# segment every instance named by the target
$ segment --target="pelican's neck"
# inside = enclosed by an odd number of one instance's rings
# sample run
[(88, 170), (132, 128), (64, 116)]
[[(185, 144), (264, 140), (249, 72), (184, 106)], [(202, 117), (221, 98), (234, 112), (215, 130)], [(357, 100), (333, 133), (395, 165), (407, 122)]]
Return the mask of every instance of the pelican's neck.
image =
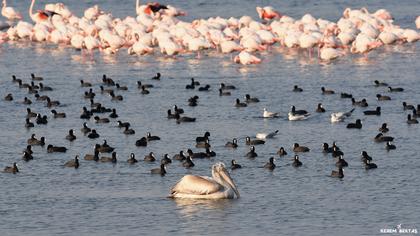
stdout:
[(32, 19), (33, 16), (33, 9), (35, 2), (35, 0), (32, 0), (29, 10), (29, 14)]

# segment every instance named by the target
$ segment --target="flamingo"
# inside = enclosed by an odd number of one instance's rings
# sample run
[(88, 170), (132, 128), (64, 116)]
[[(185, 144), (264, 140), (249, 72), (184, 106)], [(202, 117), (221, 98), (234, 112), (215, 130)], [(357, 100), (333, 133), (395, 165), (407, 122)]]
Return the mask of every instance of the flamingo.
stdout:
[(353, 42), (352, 45), (351, 50), (349, 50), (353, 53), (362, 53), (366, 56), (368, 52), (375, 48), (380, 47), (383, 43), (372, 38), (367, 35), (360, 33)]
[(234, 182), (230, 176), (224, 164), (219, 162), (212, 166), (212, 177), (203, 176), (187, 175), (180, 179), (171, 190), (170, 197), (175, 198), (182, 198), (205, 199), (232, 199), (236, 196), (237, 198), (241, 197)]
[(318, 50), (320, 50), (320, 59), (325, 61), (329, 61), (337, 58), (344, 55), (344, 54), (341, 50), (333, 48), (327, 47), (322, 47)]
[(242, 65), (257, 64), (261, 63), (261, 59), (258, 58), (245, 51), (243, 51), (233, 58), (234, 62), (242, 64)]
[(7, 3), (6, 0), (3, 0), (2, 4), (3, 4), (2, 8), (1, 13), (4, 17), (11, 21), (20, 20), (22, 19), (22, 15), (13, 8), (11, 7), (7, 7)]
[(33, 8), (36, 0), (32, 0), (31, 3), (29, 10), (29, 14), (33, 22), (38, 23), (46, 22), (48, 21), (50, 17), (48, 13), (44, 11), (40, 10), (39, 9), (37, 13), (33, 13)]
[(260, 7), (256, 7), (256, 10), (260, 19), (267, 21), (270, 20), (277, 18), (277, 19), (282, 17), (282, 16), (279, 12), (275, 11), (273, 7), (269, 6), (267, 6), (262, 8)]

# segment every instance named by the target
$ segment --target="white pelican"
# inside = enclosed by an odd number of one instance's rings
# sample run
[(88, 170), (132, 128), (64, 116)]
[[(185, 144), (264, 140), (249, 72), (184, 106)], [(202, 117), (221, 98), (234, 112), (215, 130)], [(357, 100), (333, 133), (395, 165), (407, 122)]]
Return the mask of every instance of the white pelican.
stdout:
[(189, 175), (184, 176), (171, 190), (170, 197), (175, 198), (183, 198), (206, 199), (232, 199), (236, 196), (238, 199), (240, 195), (235, 184), (230, 176), (223, 163), (219, 162), (212, 166), (212, 177)]

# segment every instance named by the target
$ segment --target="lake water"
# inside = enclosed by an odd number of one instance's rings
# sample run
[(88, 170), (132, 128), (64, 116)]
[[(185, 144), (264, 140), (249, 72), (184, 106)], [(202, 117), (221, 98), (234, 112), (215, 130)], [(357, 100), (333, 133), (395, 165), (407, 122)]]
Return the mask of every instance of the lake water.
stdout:
[[(420, 103), (420, 58), (419, 43), (383, 47), (369, 54), (368, 58), (348, 55), (330, 64), (320, 64), (317, 60), (308, 58), (306, 53), (275, 47), (262, 55), (263, 64), (245, 67), (232, 63), (230, 56), (211, 53), (198, 60), (192, 55), (180, 56), (177, 60), (164, 58), (158, 55), (141, 57), (129, 56), (123, 51), (114, 56), (95, 55), (95, 61), (91, 62), (72, 49), (40, 44), (20, 42), (0, 45), (0, 94), (13, 93), (15, 102), (0, 101), (0, 128), (0, 169), (16, 161), (21, 169), (19, 175), (1, 174), (0, 195), (0, 235), (258, 235), (379, 235), (382, 228), (420, 228), (419, 185), (419, 125), (406, 125), (406, 113), (402, 108), (402, 100), (415, 105)], [(420, 1), (257, 1), (218, 1), (170, 2), (189, 12), (187, 21), (198, 17), (255, 15), (255, 5), (272, 5), (283, 13), (297, 18), (306, 13), (336, 21), (346, 7), (359, 8), (365, 6), (370, 10), (385, 8), (391, 11), (398, 25), (413, 28)], [(242, 194), (239, 200), (208, 201), (172, 200), (166, 198), (171, 187), (185, 174), (210, 175), (210, 166), (220, 160), (229, 165), (230, 159), (236, 159), (244, 168), (230, 172)], [(172, 155), (188, 148), (194, 148), (195, 137), (202, 135), (209, 130), (212, 148), (218, 155), (210, 160), (195, 160), (195, 167), (187, 171), (176, 161), (167, 167), (168, 174), (164, 177), (150, 175), (150, 170), (159, 164), (142, 162), (129, 166), (126, 161), (132, 151), (139, 160), (153, 150), (159, 160), (164, 153)], [(137, 134), (125, 136), (113, 120), (110, 124), (96, 124), (91, 119), (87, 126), (96, 128), (101, 136), (99, 140), (86, 139), (80, 132), (83, 122), (79, 117), (82, 106), (89, 105), (82, 95), (88, 89), (80, 88), (80, 79), (94, 83), (97, 94), (95, 100), (116, 109), (122, 121), (129, 121)], [(366, 97), (370, 110), (382, 105), (383, 116), (365, 117), (362, 108), (357, 108), (348, 122), (362, 118), (363, 130), (347, 130), (346, 123), (330, 124), (329, 119), (330, 112), (351, 110), (351, 102), (336, 95), (321, 95), (320, 86), (352, 94), (358, 100)], [(11, 74), (28, 81), (31, 72), (44, 77), (44, 83), (56, 90), (44, 93), (64, 104), (55, 110), (68, 113), (66, 119), (52, 119), (48, 108), (11, 82)], [(115, 165), (82, 161), (79, 169), (63, 168), (63, 164), (77, 155), (91, 154), (93, 145), (103, 139), (116, 148), (119, 162)], [(78, 16), (86, 7), (96, 4), (120, 17), (134, 14), (132, 1), (76, 1), (64, 1)], [(34, 147), (34, 160), (26, 163), (21, 160), (21, 154), (31, 133), (46, 137), (46, 143), (70, 148), (66, 154), (47, 154), (46, 148)], [(328, 175), (336, 168), (334, 159), (322, 153), (321, 144), (334, 142), (344, 151), (349, 167), (344, 170), (345, 177), (341, 181)], [(111, 102), (110, 97), (97, 91), (104, 73), (123, 85), (130, 86), (127, 92), (118, 91), (125, 99), (121, 102)], [(254, 161), (244, 157), (249, 148), (245, 144), (245, 137), (278, 129), (280, 135), (255, 149), (259, 156)], [(26, 95), (33, 100), (30, 109), (50, 117), (48, 125), (26, 130), (24, 126), (27, 106), (20, 103)], [(382, 122), (388, 122), (397, 150), (389, 152), (372, 140)], [(184, 109), (187, 115), (198, 118), (196, 123), (177, 125), (173, 120), (166, 120), (166, 111), (175, 104)], [(291, 105), (311, 111), (313, 115), (304, 122), (288, 122), (287, 113)], [(310, 147), (312, 151), (299, 156), (304, 165), (298, 169), (292, 168), (292, 146), (294, 142)], [(276, 158), (277, 167), (272, 173), (260, 167), (283, 145), (289, 153), (288, 157)], [(133, 143), (149, 131), (163, 139), (144, 148), (136, 148)], [(234, 108), (234, 100), (248, 93), (262, 101), (240, 109)], [(379, 169), (366, 171), (360, 160), (361, 150), (366, 150), (373, 158)], [(192, 76), (202, 84), (211, 84), (211, 92), (184, 90)], [(372, 86), (375, 78), (406, 90), (402, 93), (388, 93), (386, 89)], [(228, 97), (219, 97), (217, 89), (221, 81), (239, 87)], [(136, 86), (136, 80), (155, 84), (149, 95), (141, 95)], [(266, 120), (260, 118), (264, 107), (281, 113), (282, 118)], [(223, 144), (235, 137), (239, 138), (239, 147), (236, 151), (225, 148)], [(78, 139), (71, 143), (64, 139), (69, 129), (74, 129)], [(198, 107), (188, 107), (187, 99), (195, 95), (200, 97)], [(393, 101), (379, 102), (374, 98), (377, 93), (391, 96)], [(322, 103), (327, 110), (325, 114), (314, 114), (317, 103)], [(12, 3), (22, 12), (26, 11), (26, 2)], [(149, 80), (157, 71), (163, 75), (161, 81)], [(305, 89), (302, 93), (290, 92), (295, 84)]]

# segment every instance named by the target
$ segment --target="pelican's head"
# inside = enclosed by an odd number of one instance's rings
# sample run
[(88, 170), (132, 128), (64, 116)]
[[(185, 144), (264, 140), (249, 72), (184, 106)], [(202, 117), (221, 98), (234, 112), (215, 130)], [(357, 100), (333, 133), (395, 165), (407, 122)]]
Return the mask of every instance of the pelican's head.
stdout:
[(220, 162), (218, 162), (212, 166), (212, 172), (213, 178), (218, 179), (222, 181), (232, 188), (232, 189), (235, 193), (238, 199), (240, 196), (239, 191), (238, 191), (236, 186), (226, 168), (224, 163)]

